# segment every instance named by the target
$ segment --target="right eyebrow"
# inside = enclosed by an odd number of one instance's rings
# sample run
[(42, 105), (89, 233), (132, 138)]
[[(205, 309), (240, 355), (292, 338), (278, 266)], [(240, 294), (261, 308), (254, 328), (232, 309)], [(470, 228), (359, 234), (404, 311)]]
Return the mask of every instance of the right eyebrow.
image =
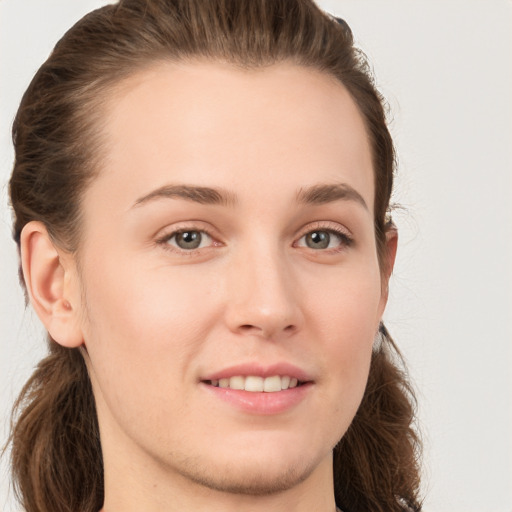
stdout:
[(152, 201), (164, 198), (179, 198), (203, 204), (214, 205), (222, 205), (226, 206), (236, 204), (236, 199), (233, 193), (221, 189), (208, 187), (189, 185), (176, 185), (170, 184), (158, 188), (137, 199), (132, 207), (137, 207)]

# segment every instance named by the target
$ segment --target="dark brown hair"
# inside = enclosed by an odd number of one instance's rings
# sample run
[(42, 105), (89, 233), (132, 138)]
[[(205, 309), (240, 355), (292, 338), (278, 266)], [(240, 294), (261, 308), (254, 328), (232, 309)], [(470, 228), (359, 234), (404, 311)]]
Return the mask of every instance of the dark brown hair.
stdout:
[[(218, 60), (249, 69), (286, 61), (325, 72), (339, 80), (350, 93), (363, 116), (372, 150), (375, 178), (375, 234), (381, 268), (385, 261), (386, 214), (389, 208), (395, 162), (393, 144), (386, 124), (383, 100), (375, 88), (364, 55), (354, 47), (349, 26), (322, 12), (311, 0), (124, 0), (89, 13), (64, 35), (35, 76), (24, 96), (12, 128), (16, 159), (9, 189), (15, 215), (14, 238), (19, 245), (22, 226), (35, 219), (44, 223), (55, 243), (71, 252), (79, 251), (81, 198), (84, 190), (100, 170), (102, 155), (101, 128), (103, 103), (119, 81), (158, 61)], [(94, 400), (85, 364), (79, 349), (65, 349), (49, 338), (49, 356), (42, 361), (21, 392), (14, 409), (11, 438), (13, 478), (18, 495), (27, 512), (98, 511), (103, 504), (103, 465)], [(419, 510), (419, 442), (413, 426), (415, 401), (397, 349), (382, 325), (382, 342), (373, 354), (368, 384), (360, 407), (349, 429), (333, 451), (336, 504), (346, 512), (386, 512)]]

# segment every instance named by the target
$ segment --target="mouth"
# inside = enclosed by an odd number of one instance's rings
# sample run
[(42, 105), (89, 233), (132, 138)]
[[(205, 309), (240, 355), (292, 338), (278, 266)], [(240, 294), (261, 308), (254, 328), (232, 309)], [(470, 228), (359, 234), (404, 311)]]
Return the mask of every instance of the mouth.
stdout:
[(287, 375), (276, 375), (265, 377), (254, 375), (237, 375), (227, 378), (214, 379), (203, 381), (206, 384), (219, 388), (245, 391), (255, 393), (274, 393), (299, 387), (308, 382), (298, 380), (298, 378)]
[(315, 385), (312, 374), (298, 366), (284, 362), (267, 365), (250, 362), (231, 366), (207, 375), (203, 375), (200, 381), (203, 389), (207, 392), (209, 397), (225, 403), (228, 407), (248, 414), (270, 416), (291, 412), (312, 395)]

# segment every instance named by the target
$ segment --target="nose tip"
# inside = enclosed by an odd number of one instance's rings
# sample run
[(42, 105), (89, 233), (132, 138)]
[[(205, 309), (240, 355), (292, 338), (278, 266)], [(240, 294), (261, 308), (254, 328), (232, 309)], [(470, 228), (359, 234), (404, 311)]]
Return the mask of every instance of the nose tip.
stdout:
[(302, 323), (302, 313), (299, 303), (295, 280), (280, 258), (275, 257), (270, 260), (246, 261), (233, 271), (228, 292), (228, 302), (225, 315), (228, 326), (231, 331), (241, 335), (255, 336), (267, 339), (274, 339), (291, 336), (299, 330)]

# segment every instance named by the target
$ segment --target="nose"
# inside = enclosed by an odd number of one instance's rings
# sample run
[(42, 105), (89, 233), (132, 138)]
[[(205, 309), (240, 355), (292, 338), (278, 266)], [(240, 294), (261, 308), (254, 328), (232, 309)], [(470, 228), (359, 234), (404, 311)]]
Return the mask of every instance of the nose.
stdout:
[(291, 336), (301, 328), (303, 321), (303, 317), (299, 297), (297, 280), (294, 276), (293, 270), (279, 251), (260, 251), (256, 253), (242, 255), (232, 262), (228, 280), (227, 298), (227, 306), (225, 310), (225, 319), (229, 329), (237, 334), (255, 336), (267, 339), (277, 340)]

